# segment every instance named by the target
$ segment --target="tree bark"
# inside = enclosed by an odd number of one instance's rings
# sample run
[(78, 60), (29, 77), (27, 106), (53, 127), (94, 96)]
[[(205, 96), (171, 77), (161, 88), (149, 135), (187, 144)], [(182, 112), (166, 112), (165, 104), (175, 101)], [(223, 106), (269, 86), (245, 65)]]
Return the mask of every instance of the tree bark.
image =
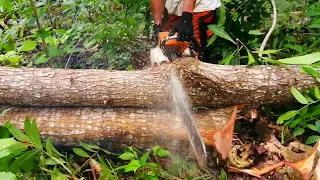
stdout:
[[(26, 117), (35, 118), (42, 138), (51, 136), (55, 145), (70, 146), (79, 145), (78, 140), (93, 143), (97, 143), (109, 149), (120, 149), (126, 146), (134, 145), (143, 148), (149, 148), (154, 145), (161, 145), (171, 150), (175, 151), (184, 148), (189, 149), (189, 143), (187, 135), (181, 122), (175, 111), (159, 109), (112, 108), (81, 107), (16, 107), (6, 112), (0, 119), (0, 125), (2, 125), (8, 120), (20, 129), (24, 129), (24, 120)], [(198, 109), (194, 111), (194, 117), (197, 123), (200, 133), (204, 133), (221, 128), (227, 122), (230, 117), (232, 108), (224, 108), (216, 110)], [(204, 138), (207, 145), (213, 143)]]
[(300, 73), (300, 67), (296, 66), (291, 66), (284, 68), (273, 66), (255, 66), (251, 67), (243, 66), (227, 66), (208, 64), (188, 58), (175, 63), (163, 65), (159, 68), (135, 71), (82, 70), (72, 70), (41, 68), (16, 68), (0, 67), (0, 104), (5, 105), (40, 106), (85, 106), (108, 107), (172, 107), (170, 77), (171, 69), (175, 69), (183, 84), (193, 106), (213, 107), (224, 105), (242, 104), (256, 107), (262, 104), (283, 104), (292, 103), (294, 100), (289, 90), (293, 86), (299, 89), (311, 87), (318, 84), (313, 77)]

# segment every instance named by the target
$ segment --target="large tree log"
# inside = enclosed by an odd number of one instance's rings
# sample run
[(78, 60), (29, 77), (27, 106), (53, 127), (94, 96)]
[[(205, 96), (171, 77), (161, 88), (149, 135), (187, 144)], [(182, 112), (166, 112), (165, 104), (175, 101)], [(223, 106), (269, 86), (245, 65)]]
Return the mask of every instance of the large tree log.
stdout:
[[(171, 150), (179, 150), (183, 148), (189, 149), (189, 144), (186, 133), (182, 124), (175, 112), (170, 110), (152, 109), (118, 108), (77, 107), (73, 108), (57, 107), (15, 107), (7, 112), (4, 116), (0, 117), (0, 125), (2, 125), (8, 120), (20, 129), (23, 129), (24, 121), (25, 117), (35, 118), (42, 137), (45, 138), (49, 136), (53, 137), (53, 142), (57, 145), (70, 146), (79, 145), (78, 140), (87, 141), (93, 143), (97, 143), (109, 149), (120, 149), (126, 146), (134, 145), (138, 147), (149, 148), (154, 145), (161, 145)], [(195, 111), (194, 116), (197, 122), (200, 132), (203, 133), (221, 128), (227, 121), (230, 118), (231, 108), (223, 108), (225, 109), (213, 110), (199, 109)], [(205, 139), (206, 144), (213, 144)]]
[(172, 106), (170, 86), (170, 73), (172, 68), (177, 69), (193, 106), (204, 106), (208, 107), (212, 106), (242, 104), (258, 106), (262, 104), (270, 104), (274, 103), (281, 104), (292, 103), (293, 99), (289, 89), (293, 86), (300, 88), (306, 88), (316, 85), (316, 81), (308, 75), (299, 72), (299, 67), (292, 67), (284, 68), (273, 66), (255, 66), (251, 67), (243, 66), (228, 66), (216, 65), (204, 63), (189, 58), (183, 60), (176, 64), (163, 65), (160, 69), (153, 69), (134, 71), (81, 70), (76, 70), (28, 68), (14, 68), (0, 67), (0, 104), (9, 105), (40, 106), (86, 106), (109, 107), (168, 107)]

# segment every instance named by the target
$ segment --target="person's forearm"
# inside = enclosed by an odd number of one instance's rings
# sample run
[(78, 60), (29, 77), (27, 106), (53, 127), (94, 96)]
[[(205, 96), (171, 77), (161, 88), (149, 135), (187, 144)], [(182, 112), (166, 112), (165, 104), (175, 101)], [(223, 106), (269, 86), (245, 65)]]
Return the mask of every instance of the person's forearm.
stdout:
[(184, 0), (184, 5), (183, 10), (184, 12), (188, 12), (193, 13), (196, 1), (197, 0)]
[(162, 17), (165, 5), (164, 7), (164, 1), (162, 0), (150, 0), (152, 11), (152, 15), (154, 20), (154, 24), (161, 25), (162, 25)]

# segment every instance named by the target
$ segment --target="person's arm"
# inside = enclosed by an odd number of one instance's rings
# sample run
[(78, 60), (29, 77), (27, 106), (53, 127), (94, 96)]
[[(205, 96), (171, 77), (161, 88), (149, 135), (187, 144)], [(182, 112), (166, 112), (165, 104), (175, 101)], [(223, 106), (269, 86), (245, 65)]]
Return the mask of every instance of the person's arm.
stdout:
[(162, 0), (150, 0), (152, 11), (152, 15), (154, 20), (154, 24), (158, 25), (162, 25), (162, 17), (164, 10), (165, 4), (164, 6), (164, 1)]
[(186, 12), (193, 13), (195, 6), (196, 0), (184, 0), (183, 12)]

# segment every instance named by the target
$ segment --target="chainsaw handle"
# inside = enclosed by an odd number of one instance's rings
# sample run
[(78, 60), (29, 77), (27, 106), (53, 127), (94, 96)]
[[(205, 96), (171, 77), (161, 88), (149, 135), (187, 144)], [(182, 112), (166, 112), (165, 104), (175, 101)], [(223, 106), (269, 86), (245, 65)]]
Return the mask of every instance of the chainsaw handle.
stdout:
[[(162, 50), (164, 46), (167, 42), (168, 41), (173, 39), (177, 39), (177, 36), (175, 35), (173, 36), (169, 36), (163, 39), (160, 45), (160, 47)], [(192, 44), (193, 43), (195, 47), (195, 50), (193, 47), (192, 49), (196, 51), (196, 52), (200, 50), (200, 46), (195, 38), (193, 37), (191, 40)]]

